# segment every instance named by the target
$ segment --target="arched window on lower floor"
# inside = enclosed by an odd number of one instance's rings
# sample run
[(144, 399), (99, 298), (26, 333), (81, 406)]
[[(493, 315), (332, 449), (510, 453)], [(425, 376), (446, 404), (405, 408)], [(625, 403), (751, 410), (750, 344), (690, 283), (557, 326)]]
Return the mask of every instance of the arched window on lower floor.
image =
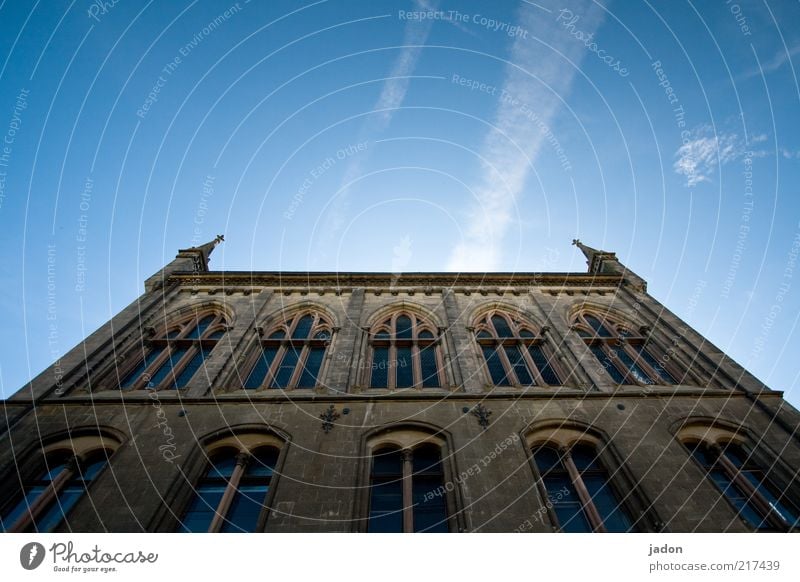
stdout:
[(411, 532), (449, 532), (442, 461), (439, 448), (432, 444), (424, 444), (412, 449), (402, 449), (393, 445), (373, 452), (370, 491), (369, 533)]
[(10, 532), (34, 532), (45, 533), (55, 531), (68, 517), (71, 510), (89, 490), (93, 482), (105, 467), (119, 442), (108, 437), (98, 436), (80, 436), (48, 445), (42, 452), (42, 460), (37, 467), (22, 468), (23, 475), (20, 489), (0, 506), (0, 530)]
[(183, 513), (177, 531), (188, 532), (254, 532), (263, 530), (268, 512), (270, 494), (275, 485), (275, 474), (280, 452), (278, 439), (270, 436), (246, 435), (228, 438), (214, 445), (208, 454), (208, 462), (201, 476), (194, 486), (192, 495)]
[(610, 480), (608, 471), (598, 457), (595, 446), (580, 443), (569, 447), (556, 447), (549, 444), (539, 445), (532, 450), (534, 462), (557, 522), (556, 526), (563, 532), (621, 532), (636, 531), (628, 509), (623, 505)]
[(782, 488), (769, 476), (767, 471), (754, 457), (753, 453), (743, 446), (734, 442), (721, 442), (692, 441), (685, 443), (695, 460), (741, 517), (753, 528), (760, 531), (785, 531), (800, 527), (800, 508), (788, 488)]

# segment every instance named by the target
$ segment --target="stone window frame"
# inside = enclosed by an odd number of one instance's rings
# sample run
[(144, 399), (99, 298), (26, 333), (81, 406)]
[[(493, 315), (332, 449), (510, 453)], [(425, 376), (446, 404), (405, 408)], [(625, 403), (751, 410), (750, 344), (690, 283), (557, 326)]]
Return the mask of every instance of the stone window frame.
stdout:
[[(256, 327), (258, 338), (248, 351), (249, 353), (241, 367), (247, 373), (235, 375), (235, 381), (240, 384), (239, 388), (248, 392), (278, 390), (313, 390), (325, 386), (325, 379), (328, 369), (330, 350), (339, 328), (335, 326), (333, 318), (323, 310), (315, 307), (304, 307), (296, 310), (289, 309), (283, 310), (271, 319), (270, 327)], [(325, 352), (317, 376), (317, 385), (313, 387), (298, 388), (297, 384), (302, 376), (308, 356), (314, 347), (325, 347)], [(285, 388), (279, 388), (270, 386), (288, 350), (293, 346), (302, 346), (291, 377)], [(269, 347), (276, 347), (277, 351), (260, 385), (256, 388), (244, 388), (264, 349)], [(308, 315), (314, 316), (314, 320), (306, 338), (292, 338), (292, 334), (302, 318)], [(322, 339), (314, 337), (321, 333), (327, 333), (329, 337)], [(271, 338), (278, 332), (283, 332), (283, 338)]]
[[(466, 531), (466, 520), (460, 488), (456, 477), (457, 473), (453, 451), (452, 440), (449, 435), (439, 429), (419, 423), (403, 424), (381, 427), (370, 432), (362, 438), (361, 449), (362, 466), (356, 481), (356, 490), (355, 513), (353, 521), (353, 531), (363, 533), (368, 532), (371, 495), (371, 483), (373, 456), (375, 452), (388, 447), (393, 447), (410, 452), (423, 445), (433, 445), (439, 448), (443, 473), (444, 492), (449, 530), (451, 533)], [(405, 514), (410, 509), (407, 505), (404, 512), (404, 530), (411, 525)], [(408, 462), (404, 458), (404, 479), (410, 478), (410, 474), (406, 475)]]
[[(477, 346), (477, 352), (483, 373), (489, 386), (508, 386), (516, 388), (526, 388), (531, 386), (544, 387), (562, 386), (566, 375), (558, 361), (557, 353), (550, 343), (546, 334), (549, 330), (549, 326), (540, 326), (535, 324), (534, 320), (518, 310), (504, 307), (495, 307), (481, 312), (473, 321), (473, 325), (469, 329)], [(521, 384), (518, 375), (511, 364), (505, 351), (497, 349), (500, 345), (511, 345), (519, 348), (528, 372), (533, 378), (534, 384)], [(482, 348), (495, 346), (495, 352), (503, 367), (506, 378), (511, 380), (511, 384), (495, 385)], [(545, 381), (539, 368), (534, 361), (528, 349), (532, 345), (541, 346), (542, 351), (552, 372), (559, 380), (559, 384), (551, 384)], [(511, 337), (500, 337), (492, 320), (496, 316), (502, 317), (515, 335)], [(489, 334), (489, 337), (478, 337), (483, 333)], [(526, 332), (531, 335), (522, 335)]]
[[(204, 476), (215, 456), (226, 452), (237, 451), (237, 470), (240, 476), (249, 460), (259, 450), (267, 448), (277, 449), (278, 453), (270, 483), (256, 527), (254, 532), (263, 532), (267, 527), (289, 446), (290, 440), (288, 436), (273, 428), (241, 428), (219, 431), (201, 440), (201, 445), (190, 458), (177, 481), (169, 488), (170, 494), (164, 498), (163, 508), (153, 519), (153, 531), (175, 532), (181, 528), (182, 519), (194, 498), (195, 486)], [(217, 508), (227, 512), (230, 508), (236, 484), (228, 483), (225, 496)], [(224, 516), (217, 513), (209, 528), (209, 533), (217, 533), (224, 523)]]
[(771, 527), (768, 531), (794, 532), (800, 531), (800, 527), (787, 525), (775, 514), (766, 498), (756, 490), (722, 452), (730, 444), (736, 445), (765, 476), (772, 486), (784, 492), (797, 512), (800, 508), (800, 482), (794, 476), (789, 466), (760, 439), (755, 439), (747, 428), (715, 419), (691, 419), (684, 422), (675, 432), (675, 437), (685, 450), (695, 466), (702, 472), (705, 480), (711, 483), (732, 510), (747, 528), (755, 532), (761, 531), (750, 524), (739, 512), (728, 497), (710, 478), (706, 471), (693, 454), (693, 446), (700, 444), (705, 445), (716, 457), (713, 464), (718, 464), (733, 485), (752, 502), (756, 510), (767, 519)]
[[(438, 327), (432, 317), (404, 306), (394, 306), (382, 311), (379, 317), (374, 318), (374, 323), (366, 329), (367, 337), (367, 357), (362, 376), (362, 385), (371, 391), (384, 390), (446, 390), (448, 385), (448, 376), (445, 363), (442, 328)], [(388, 363), (397, 362), (397, 346), (411, 347), (413, 386), (397, 388), (396, 367), (387, 365), (387, 386), (372, 386), (372, 377), (376, 346), (389, 348)], [(437, 370), (438, 387), (424, 387), (420, 351), (421, 347), (426, 350), (433, 347)], [(396, 337), (397, 319), (403, 316), (410, 318), (412, 335), (410, 339)], [(419, 338), (423, 332), (430, 332), (432, 338)], [(375, 337), (381, 333), (386, 333), (388, 337)]]
[[(126, 359), (131, 361), (111, 372), (111, 380), (115, 389), (126, 392), (140, 390), (185, 390), (190, 386), (192, 379), (203, 369), (205, 360), (211, 357), (214, 349), (224, 338), (225, 334), (231, 329), (229, 315), (215, 306), (204, 306), (197, 308), (186, 308), (178, 310), (167, 317), (167, 323), (158, 328), (152, 327), (145, 328), (145, 333), (137, 344), (129, 349)], [(206, 351), (206, 356), (198, 369), (184, 386), (174, 387), (174, 383), (202, 347)], [(168, 360), (175, 350), (187, 348), (186, 352), (178, 361), (173, 363), (171, 372), (156, 386), (150, 386), (150, 380), (162, 367), (170, 365)], [(137, 369), (154, 349), (160, 349), (161, 353), (140, 372), (137, 379), (128, 387), (122, 387), (123, 382)], [(198, 339), (188, 337), (207, 316), (215, 317)], [(223, 334), (218, 337), (210, 337), (219, 332)]]
[(549, 446), (556, 449), (570, 461), (571, 465), (564, 464), (578, 493), (584, 512), (596, 533), (604, 532), (600, 517), (580, 477), (579, 472), (572, 462), (568, 454), (571, 448), (577, 445), (587, 445), (593, 447), (598, 459), (608, 475), (608, 484), (634, 525), (636, 532), (662, 532), (665, 526), (641, 486), (605, 433), (594, 427), (580, 423), (560, 419), (536, 423), (521, 433), (538, 494), (554, 531), (560, 531), (559, 522), (533, 455), (533, 450), (541, 446)]
[(3, 479), (3, 483), (9, 485), (2, 487), (2, 497), (7, 502), (0, 504), (0, 511), (4, 512), (18, 504), (25, 498), (27, 485), (37, 480), (39, 475), (60, 464), (65, 464), (64, 468), (50, 480), (47, 489), (38, 495), (15, 521), (6, 527), (7, 533), (24, 532), (55, 503), (59, 503), (58, 496), (74, 477), (82, 475), (83, 468), (99, 460), (106, 462), (66, 515), (53, 527), (53, 531), (57, 531), (79, 503), (108, 468), (112, 457), (122, 444), (122, 438), (104, 431), (98, 432), (91, 429), (74, 429), (70, 433), (46, 439), (47, 444), (35, 447), (18, 458), (33, 459), (20, 469), (15, 460), (18, 473), (15, 478)]
[[(619, 385), (662, 386), (678, 385), (685, 374), (677, 369), (671, 357), (658, 357), (663, 351), (647, 332), (647, 326), (636, 326), (608, 311), (592, 308), (583, 308), (571, 316), (571, 330), (578, 334), (591, 352), (592, 346), (600, 346), (606, 360), (624, 379), (620, 385), (608, 371), (603, 361), (592, 351), (592, 358), (600, 364), (612, 383)], [(639, 380), (629, 367), (620, 361), (613, 348), (621, 349), (645, 374), (649, 381)], [(673, 381), (666, 383), (661, 374), (636, 351), (635, 346), (643, 350), (666, 371)], [(586, 320), (586, 316), (591, 316), (597, 319), (610, 335), (606, 337), (599, 334)], [(657, 354), (652, 351), (653, 346), (657, 349)]]

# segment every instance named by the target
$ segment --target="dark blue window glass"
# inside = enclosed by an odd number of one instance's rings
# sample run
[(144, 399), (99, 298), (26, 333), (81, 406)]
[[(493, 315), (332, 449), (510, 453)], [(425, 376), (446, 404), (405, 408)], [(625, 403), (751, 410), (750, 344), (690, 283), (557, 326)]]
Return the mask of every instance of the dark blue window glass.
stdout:
[(174, 388), (182, 388), (186, 386), (194, 375), (203, 365), (210, 352), (209, 348), (199, 347), (189, 362), (180, 373), (172, 386)]
[(529, 353), (541, 376), (545, 383), (552, 386), (561, 384), (560, 380), (550, 364), (541, 346), (533, 344), (528, 347)]
[(431, 345), (420, 347), (420, 357), (423, 387), (440, 387), (437, 361), (435, 347)]
[(310, 315), (305, 315), (299, 320), (295, 329), (292, 335), (292, 339), (304, 339), (308, 338), (310, 331), (314, 321), (314, 316)]
[(513, 337), (513, 333), (508, 323), (504, 317), (496, 315), (491, 318), (492, 322), (498, 335), (498, 337), (502, 338)]
[(505, 352), (520, 384), (524, 386), (534, 385), (534, 381), (530, 374), (522, 353), (517, 346), (505, 346)]
[(211, 315), (209, 315), (200, 320), (198, 324), (186, 337), (190, 339), (200, 339), (210, 325), (214, 321), (215, 317)]
[(163, 351), (164, 347), (155, 347), (149, 349), (140, 363), (132, 371), (127, 374), (120, 384), (121, 388), (131, 388), (141, 376), (144, 371), (160, 356)]
[(396, 368), (396, 387), (401, 388), (411, 387), (414, 385), (413, 378), (413, 369), (411, 351), (411, 347), (397, 347), (396, 350), (397, 355)]
[(412, 322), (410, 318), (404, 315), (402, 315), (397, 318), (396, 323), (396, 339), (412, 339)]
[(180, 347), (178, 348), (172, 348), (169, 356), (165, 361), (153, 375), (147, 385), (148, 388), (157, 388), (167, 377), (174, 383), (174, 369), (189, 349), (185, 347)]
[(594, 316), (590, 315), (586, 315), (585, 318), (586, 321), (592, 328), (599, 337), (612, 337), (611, 332)]
[(624, 377), (611, 359), (606, 353), (600, 345), (590, 345), (590, 349), (595, 356), (602, 365), (603, 367), (616, 383), (623, 384), (625, 381)]
[(593, 448), (585, 446), (575, 446), (571, 453), (573, 461), (581, 474), (581, 478), (590, 495), (591, 500), (599, 514), (607, 531), (612, 532), (626, 532), (632, 530), (632, 523), (624, 508), (620, 503), (610, 485), (607, 471), (596, 457), (596, 453)]
[(553, 507), (561, 532), (582, 533), (592, 532), (592, 528), (585, 514), (576, 490), (562, 462), (560, 454), (553, 447), (544, 446), (534, 449), (533, 454), (536, 465), (543, 482), (549, 500)]
[(398, 533), (403, 531), (403, 465), (402, 454), (399, 449), (378, 451), (373, 457), (370, 500), (370, 509), (368, 527), (369, 533)]
[(386, 347), (376, 347), (373, 351), (372, 367), (371, 374), (371, 379), (370, 383), (371, 387), (380, 388), (386, 388), (388, 385), (388, 375), (387, 371), (389, 363), (389, 349)]
[(415, 532), (445, 533), (449, 531), (448, 527), (444, 478), (439, 449), (434, 446), (425, 445), (413, 450), (412, 455), (413, 474), (412, 481), (413, 522)]
[(639, 354), (642, 359), (655, 370), (663, 383), (671, 385), (677, 383), (670, 373), (662, 366), (660, 362), (649, 353), (643, 346), (639, 348)]
[(503, 386), (511, 385), (510, 384), (501, 360), (496, 350), (496, 348), (488, 346), (483, 346), (482, 349), (492, 381), (494, 385)]
[(265, 347), (263, 350), (244, 384), (244, 389), (255, 389), (260, 387), (264, 382), (267, 373), (279, 349), (275, 347)]
[(309, 351), (302, 373), (297, 385), (298, 388), (312, 388), (318, 385), (318, 376), (325, 354), (325, 347), (312, 347)]
[(275, 375), (275, 378), (272, 384), (272, 387), (277, 388), (287, 388), (294, 372), (300, 355), (299, 350), (292, 345), (289, 345), (282, 359)]

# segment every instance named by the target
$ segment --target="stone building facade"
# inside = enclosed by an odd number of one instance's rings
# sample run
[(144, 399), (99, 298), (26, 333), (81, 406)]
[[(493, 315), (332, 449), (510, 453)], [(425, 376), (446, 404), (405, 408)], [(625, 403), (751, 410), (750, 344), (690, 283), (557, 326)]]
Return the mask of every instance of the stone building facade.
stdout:
[(192, 531), (351, 532), (381, 531), (490, 532), (613, 531), (733, 532), (797, 530), (800, 499), (800, 416), (796, 410), (647, 293), (646, 283), (613, 255), (574, 241), (587, 258), (586, 273), (325, 273), (212, 271), (208, 260), (221, 238), (186, 250), (145, 282), (145, 293), (4, 403), (0, 429), (0, 518), (7, 531)]

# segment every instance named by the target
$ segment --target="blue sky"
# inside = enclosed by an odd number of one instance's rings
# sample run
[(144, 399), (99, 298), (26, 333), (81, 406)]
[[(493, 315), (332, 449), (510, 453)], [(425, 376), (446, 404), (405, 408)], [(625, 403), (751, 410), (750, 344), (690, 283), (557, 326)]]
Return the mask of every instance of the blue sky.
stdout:
[(227, 235), (212, 259), (212, 268), (269, 270), (488, 271), (584, 271), (584, 259), (570, 243), (572, 237), (612, 252), (648, 281), (651, 293), (772, 387), (800, 403), (795, 355), (799, 350), (800, 281), (794, 278), (800, 242), (800, 136), (800, 91), (794, 66), (800, 52), (800, 6), (786, 2), (596, 2), (585, 0), (527, 2), (423, 1), (318, 1), (32, 2), (0, 1), (0, 238), (3, 250), (1, 394), (9, 395), (142, 292), (144, 279), (174, 257), (177, 249)]

